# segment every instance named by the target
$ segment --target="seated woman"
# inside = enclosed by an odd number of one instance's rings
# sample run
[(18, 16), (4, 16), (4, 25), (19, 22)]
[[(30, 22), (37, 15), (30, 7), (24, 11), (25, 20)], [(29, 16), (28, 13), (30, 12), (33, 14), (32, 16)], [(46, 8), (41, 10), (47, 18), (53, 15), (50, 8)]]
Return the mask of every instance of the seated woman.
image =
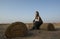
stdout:
[(40, 16), (39, 17), (39, 13), (40, 12), (36, 11), (36, 15), (34, 20), (33, 21), (33, 28), (31, 29), (39, 29), (40, 26), (43, 22)]

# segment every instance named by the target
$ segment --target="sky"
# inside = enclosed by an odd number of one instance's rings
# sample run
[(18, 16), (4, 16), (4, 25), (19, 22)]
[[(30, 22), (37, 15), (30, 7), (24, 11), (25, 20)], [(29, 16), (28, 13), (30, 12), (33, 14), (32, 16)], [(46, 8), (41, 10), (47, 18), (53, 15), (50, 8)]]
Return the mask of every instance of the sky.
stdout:
[(50, 22), (48, 23), (53, 22), (60, 22), (60, 0), (0, 0), (0, 23), (10, 23), (18, 21), (26, 23), (30, 23), (34, 20), (35, 12), (36, 11), (38, 11), (40, 16), (44, 23), (45, 22)]

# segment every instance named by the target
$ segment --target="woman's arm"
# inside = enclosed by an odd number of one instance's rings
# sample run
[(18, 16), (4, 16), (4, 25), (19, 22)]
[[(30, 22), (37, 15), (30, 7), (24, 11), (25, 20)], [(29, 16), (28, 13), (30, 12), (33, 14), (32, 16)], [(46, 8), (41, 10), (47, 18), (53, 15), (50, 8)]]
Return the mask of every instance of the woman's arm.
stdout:
[(35, 23), (35, 19), (34, 18), (33, 23)]
[(42, 17), (39, 17), (39, 21), (42, 25), (43, 22), (41, 18)]

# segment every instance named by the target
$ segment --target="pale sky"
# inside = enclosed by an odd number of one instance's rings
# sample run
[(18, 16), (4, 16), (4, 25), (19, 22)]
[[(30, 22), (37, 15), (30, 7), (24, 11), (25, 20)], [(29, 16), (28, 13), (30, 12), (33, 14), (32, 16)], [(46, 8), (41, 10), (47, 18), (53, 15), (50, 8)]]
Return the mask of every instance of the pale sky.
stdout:
[(39, 13), (44, 23), (45, 22), (60, 22), (60, 0), (0, 0), (0, 23), (9, 23), (17, 21), (20, 21), (25, 23), (29, 23), (33, 21), (35, 13), (35, 11), (39, 11)]

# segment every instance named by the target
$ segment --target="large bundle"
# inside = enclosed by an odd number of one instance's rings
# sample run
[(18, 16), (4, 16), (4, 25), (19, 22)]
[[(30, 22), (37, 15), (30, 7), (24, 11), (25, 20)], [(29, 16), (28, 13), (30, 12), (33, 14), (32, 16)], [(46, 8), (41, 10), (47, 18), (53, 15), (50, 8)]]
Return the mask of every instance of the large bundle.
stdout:
[(25, 24), (21, 22), (16, 22), (14, 23), (13, 23), (9, 26), (5, 32), (5, 36), (10, 38), (13, 37), (25, 36), (27, 35), (28, 31), (28, 30)]
[(44, 30), (48, 30), (51, 31), (55, 30), (55, 28), (53, 24), (51, 23), (43, 23), (40, 28)]

